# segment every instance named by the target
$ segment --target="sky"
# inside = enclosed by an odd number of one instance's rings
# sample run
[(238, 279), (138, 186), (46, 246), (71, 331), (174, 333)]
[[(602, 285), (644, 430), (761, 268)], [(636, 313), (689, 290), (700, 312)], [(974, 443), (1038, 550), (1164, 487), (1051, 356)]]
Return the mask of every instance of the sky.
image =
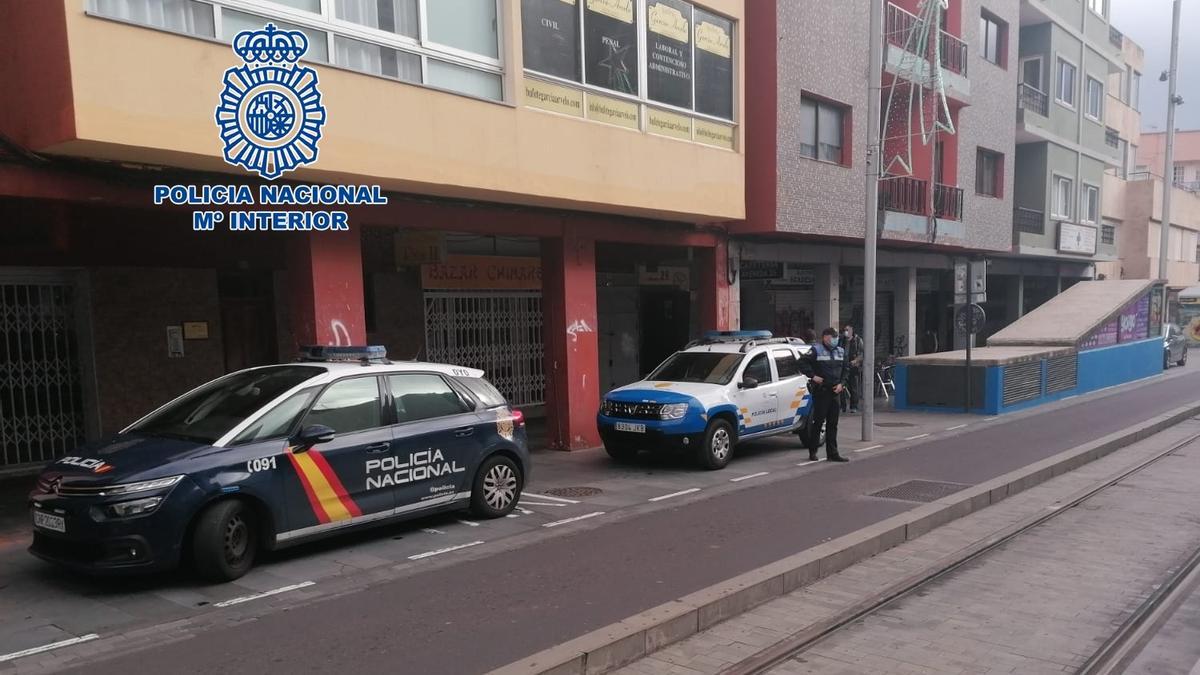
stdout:
[[(1161, 131), (1166, 129), (1167, 82), (1159, 82), (1159, 75), (1169, 68), (1172, 19), (1172, 0), (1111, 0), (1110, 15), (1111, 24), (1145, 49), (1145, 59), (1140, 96), (1140, 107), (1143, 131)], [(1176, 106), (1176, 128), (1186, 130), (1200, 129), (1200, 36), (1197, 31), (1200, 26), (1200, 0), (1182, 0), (1177, 92), (1184, 100), (1184, 105)]]

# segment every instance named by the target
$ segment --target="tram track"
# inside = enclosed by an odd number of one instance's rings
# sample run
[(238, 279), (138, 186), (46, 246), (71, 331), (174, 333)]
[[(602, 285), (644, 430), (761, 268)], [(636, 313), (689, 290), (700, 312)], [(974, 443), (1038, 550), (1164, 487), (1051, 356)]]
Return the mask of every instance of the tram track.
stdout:
[[(721, 670), (719, 675), (757, 675), (768, 672), (778, 665), (799, 656), (824, 641), (878, 612), (898, 600), (927, 587), (1017, 538), (1041, 526), (1200, 439), (1200, 433), (1196, 433), (1122, 471), (1077, 492), (1044, 513), (1029, 517), (965, 548), (944, 557), (932, 565), (889, 586), (873, 596), (850, 607), (833, 619), (795, 633), (787, 638)], [(1087, 661), (1077, 672), (1081, 675), (1108, 675), (1122, 672), (1153, 634), (1155, 629), (1168, 619), (1174, 610), (1200, 583), (1200, 548), (1196, 548), (1184, 562), (1171, 570), (1169, 574)]]

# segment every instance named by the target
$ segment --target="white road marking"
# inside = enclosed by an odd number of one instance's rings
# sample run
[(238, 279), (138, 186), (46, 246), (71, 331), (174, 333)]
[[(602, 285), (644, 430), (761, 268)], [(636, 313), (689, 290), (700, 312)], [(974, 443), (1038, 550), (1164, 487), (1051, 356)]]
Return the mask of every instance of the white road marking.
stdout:
[(929, 432), (924, 434), (920, 434), (915, 436), (908, 437), (903, 440), (909, 441), (921, 439), (930, 436)]
[(514, 509), (525, 515), (533, 515), (535, 512), (524, 508), (518, 505)]
[(757, 473), (739, 477), (730, 479), (730, 482), (738, 482), (758, 477), (764, 476), (769, 474), (771, 472), (765, 471)]
[(214, 604), (215, 607), (226, 607), (283, 593), (315, 585), (314, 581), (306, 581), (301, 583), (290, 585), (251, 595), (243, 596), (220, 602)]
[(965, 428), (970, 425), (966, 424), (961, 424), (959, 425), (950, 427), (945, 429), (947, 431), (951, 431), (960, 429)]
[(545, 502), (541, 502), (521, 501), (520, 503), (524, 505), (533, 506), (560, 507), (565, 507), (569, 504), (555, 503)]
[(516, 514), (511, 514), (511, 513), (506, 515), (506, 518), (519, 518), (520, 516)]
[(583, 520), (603, 515), (606, 513), (604, 512), (594, 512), (584, 515), (575, 517), (543, 524), (542, 527), (553, 527)]
[(480, 523), (464, 520), (458, 520), (459, 523), (462, 524), (472, 527), (478, 527)]
[(692, 493), (700, 491), (700, 488), (691, 488), (689, 489), (649, 499), (650, 502), (656, 502)]
[(420, 531), (429, 534), (438, 535), (442, 535), (447, 534), (443, 531), (431, 528), (425, 528)]
[(430, 557), (479, 545), (486, 543), (482, 541), (473, 542), (422, 553), (413, 555), (408, 557), (409, 560), (416, 560)]
[(531, 497), (570, 504), (576, 504), (580, 503), (579, 501), (534, 493), (528, 492), (523, 492), (523, 495)]
[(876, 444), (878, 445), (874, 445), (855, 450), (853, 451), (857, 453), (865, 452), (878, 449), (885, 447), (881, 444)]
[(6, 662), (25, 657), (57, 649), (98, 639), (98, 635), (93, 633), (24, 650), (16, 652), (0, 655), (0, 663)]
[(816, 463), (817, 463), (821, 460), (810, 460), (803, 462), (802, 462), (795, 465), (801, 467), (810, 465)]
[(984, 418), (982, 421), (986, 422), (991, 421), (998, 419), (998, 417), (990, 417), (988, 418)]

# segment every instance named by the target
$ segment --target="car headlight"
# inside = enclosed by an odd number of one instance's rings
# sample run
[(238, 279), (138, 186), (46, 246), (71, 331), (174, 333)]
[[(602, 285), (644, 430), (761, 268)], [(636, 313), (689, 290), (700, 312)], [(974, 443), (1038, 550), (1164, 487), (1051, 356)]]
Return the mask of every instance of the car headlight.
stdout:
[(183, 474), (169, 477), (144, 481), (109, 486), (98, 492), (98, 496), (116, 496), (154, 490), (164, 489), (172, 487), (183, 479)]
[(601, 414), (605, 416), (611, 416), (613, 409), (613, 405), (611, 401), (606, 399), (601, 402), (600, 410)]
[(110, 504), (103, 507), (103, 514), (108, 518), (127, 518), (149, 514), (157, 509), (164, 499), (160, 496), (155, 496)]
[(682, 419), (686, 414), (689, 407), (687, 403), (680, 403), (676, 404), (667, 404), (662, 406), (659, 415), (662, 420), (675, 420)]

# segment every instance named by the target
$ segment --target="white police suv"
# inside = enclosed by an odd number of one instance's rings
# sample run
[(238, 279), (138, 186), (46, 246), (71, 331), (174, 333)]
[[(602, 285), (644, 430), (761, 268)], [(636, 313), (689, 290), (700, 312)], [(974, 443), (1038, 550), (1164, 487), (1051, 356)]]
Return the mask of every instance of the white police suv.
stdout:
[(806, 357), (811, 347), (798, 338), (774, 337), (768, 331), (713, 331), (667, 359), (647, 379), (611, 391), (603, 400), (597, 422), (606, 450), (616, 460), (632, 459), (639, 450), (654, 447), (682, 448), (694, 451), (700, 464), (709, 469), (721, 469), (729, 462), (734, 446), (741, 441), (788, 433), (802, 434), (808, 426), (812, 409), (807, 377), (801, 373), (800, 359)]

